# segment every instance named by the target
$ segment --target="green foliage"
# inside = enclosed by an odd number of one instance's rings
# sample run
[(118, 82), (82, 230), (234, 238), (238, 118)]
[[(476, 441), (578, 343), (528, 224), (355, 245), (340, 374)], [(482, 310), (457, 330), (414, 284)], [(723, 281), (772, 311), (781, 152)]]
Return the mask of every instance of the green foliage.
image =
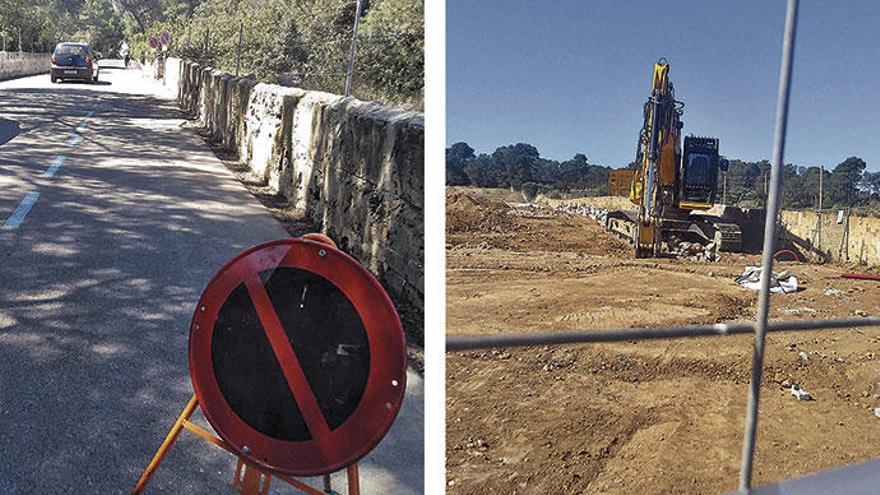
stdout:
[(607, 194), (607, 178), (609, 168), (589, 163), (585, 155), (577, 154), (570, 160), (559, 162), (542, 158), (534, 146), (522, 143), (497, 148), (491, 155), (483, 154), (475, 156), (472, 148), (465, 143), (456, 143), (446, 150), (447, 185), (474, 185), (480, 187), (505, 187), (520, 190), (527, 195), (538, 184), (537, 192), (558, 191), (579, 191), (583, 194), (600, 195)]
[(106, 56), (118, 47), (123, 38), (122, 21), (122, 13), (108, 0), (37, 0), (25, 2), (18, 0), (0, 0), (0, 50), (5, 46), (7, 51), (27, 51), (50, 52), (57, 43), (64, 41), (78, 41), (89, 42), (96, 51), (103, 51)]
[(122, 23), (122, 15), (106, 0), (85, 0), (77, 16), (77, 24), (76, 39), (90, 42), (93, 50), (102, 52), (105, 57), (113, 56), (123, 40)]
[[(343, 93), (350, 53), (356, 6), (356, 0), (28, 0), (0, 0), (0, 46), (10, 51), (50, 51), (59, 41), (87, 41), (106, 56), (121, 56), (118, 50), (124, 39), (133, 58), (151, 61), (162, 54), (148, 46), (148, 39), (166, 31), (174, 37), (168, 54), (194, 59), (234, 74), (238, 62), (240, 28), (242, 32), (240, 73), (253, 75), (261, 80), (338, 93)], [(424, 12), (422, 0), (364, 0), (355, 63), (351, 94), (362, 99), (371, 99), (418, 108), (422, 107), (424, 76)]]
[[(524, 195), (530, 194), (536, 185), (541, 186), (538, 191), (553, 197), (563, 197), (607, 195), (608, 167), (589, 163), (586, 155), (576, 154), (572, 159), (561, 162), (541, 158), (536, 147), (523, 143), (500, 147), (494, 153), (475, 156), (472, 148), (465, 143), (459, 142), (446, 149), (446, 169), (447, 185), (472, 185), (480, 187), (505, 187), (523, 191)], [(826, 167), (823, 177), (823, 208), (867, 207), (880, 210), (880, 172), (867, 172), (865, 161), (857, 157), (849, 157), (829, 171)], [(746, 207), (764, 207), (766, 203), (767, 186), (770, 176), (770, 163), (764, 159), (753, 163), (730, 158), (726, 175), (726, 203)], [(818, 204), (820, 166), (806, 167), (787, 163), (782, 169), (782, 207), (790, 209), (816, 208)], [(718, 175), (717, 202), (724, 201), (725, 175), (724, 171)], [(632, 169), (635, 165), (631, 162), (623, 168)]]
[[(165, 29), (175, 37), (170, 54), (196, 60), (231, 73), (251, 74), (260, 80), (337, 93), (343, 92), (350, 53), (356, 6), (354, 0), (122, 0), (128, 15), (124, 30), (135, 58), (153, 59), (158, 54), (147, 46), (148, 35), (158, 35)], [(351, 94), (359, 98), (422, 107), (423, 75), (423, 0), (364, 0)], [(239, 31), (242, 35), (239, 61)]]
[(475, 157), (473, 148), (464, 143), (457, 143), (446, 150), (446, 183), (449, 185), (466, 185), (470, 183), (468, 176), (464, 170), (464, 164)]
[(394, 96), (401, 101), (410, 101), (422, 99), (424, 79), (424, 10), (422, 0), (377, 0), (372, 5), (362, 25), (364, 37), (359, 43), (357, 62), (358, 66), (363, 69), (358, 71), (358, 80), (364, 86), (371, 88), (381, 88), (383, 92)]

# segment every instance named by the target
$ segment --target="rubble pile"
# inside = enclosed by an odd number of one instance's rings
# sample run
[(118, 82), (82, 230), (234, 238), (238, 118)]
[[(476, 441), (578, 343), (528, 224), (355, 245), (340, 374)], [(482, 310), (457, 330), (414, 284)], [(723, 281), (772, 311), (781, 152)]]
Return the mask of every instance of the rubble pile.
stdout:
[(714, 241), (704, 245), (698, 242), (678, 241), (674, 239), (667, 242), (668, 252), (679, 258), (688, 259), (692, 261), (718, 261), (720, 257), (717, 249), (717, 245)]
[[(704, 245), (698, 242), (692, 242), (675, 239), (670, 239), (667, 243), (667, 252), (678, 258), (694, 261), (703, 261), (714, 262), (720, 259), (716, 242), (710, 242)], [(555, 207), (558, 211), (585, 216), (597, 221), (601, 226), (607, 226), (608, 209), (590, 205), (565, 203)]]
[(564, 203), (556, 207), (557, 211), (562, 211), (568, 213), (576, 214), (588, 217), (596, 221), (603, 226), (607, 226), (607, 221), (608, 209), (588, 205)]

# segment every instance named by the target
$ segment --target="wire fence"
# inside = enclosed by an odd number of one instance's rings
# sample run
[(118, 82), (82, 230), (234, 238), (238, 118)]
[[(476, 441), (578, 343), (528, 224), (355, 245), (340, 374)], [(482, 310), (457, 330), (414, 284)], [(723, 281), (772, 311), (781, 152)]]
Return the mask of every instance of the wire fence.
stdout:
[[(575, 331), (540, 333), (508, 333), (497, 335), (470, 335), (448, 336), (446, 342), (446, 352), (505, 347), (543, 346), (547, 345), (619, 342), (652, 339), (665, 339), (704, 336), (719, 336), (748, 333), (754, 333), (754, 343), (751, 374), (744, 432), (739, 484), (740, 491), (751, 490), (761, 384), (763, 368), (765, 336), (767, 332), (842, 329), (870, 326), (880, 326), (880, 318), (768, 321), (770, 302), (770, 280), (777, 237), (778, 215), (768, 214), (765, 221), (761, 276), (757, 315), (754, 322), (743, 322), (724, 324), (595, 331)], [(798, 4), (798, 0), (788, 0), (776, 116), (776, 124), (767, 199), (768, 212), (779, 211), (781, 169), (783, 162), (792, 64), (794, 51)]]

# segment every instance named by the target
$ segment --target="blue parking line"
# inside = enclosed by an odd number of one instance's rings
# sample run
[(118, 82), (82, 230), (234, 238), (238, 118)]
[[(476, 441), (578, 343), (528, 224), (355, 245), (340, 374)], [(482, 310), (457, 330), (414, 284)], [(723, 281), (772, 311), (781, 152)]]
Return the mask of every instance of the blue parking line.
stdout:
[(67, 156), (63, 154), (59, 154), (55, 159), (47, 170), (43, 173), (42, 178), (52, 178), (60, 167), (61, 167), (66, 160)]
[(70, 136), (70, 137), (67, 142), (67, 146), (73, 146), (77, 144), (82, 140), (82, 136), (79, 135), (75, 133)]
[(11, 230), (16, 229), (21, 225), (25, 218), (36, 202), (41, 193), (34, 191), (27, 193), (11, 216), (7, 219), (2, 228), (4, 230)]

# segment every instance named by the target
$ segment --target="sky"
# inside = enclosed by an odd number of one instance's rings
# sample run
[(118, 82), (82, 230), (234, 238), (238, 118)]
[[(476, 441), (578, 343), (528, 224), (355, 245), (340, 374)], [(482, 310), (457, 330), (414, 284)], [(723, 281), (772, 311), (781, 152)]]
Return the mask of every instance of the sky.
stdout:
[[(718, 137), (723, 156), (750, 161), (771, 158), (786, 1), (778, 0), (709, 1), (570, 0), (447, 0), (447, 145), (464, 140), (479, 153), (490, 153), (500, 146), (522, 142), (533, 144), (544, 157), (561, 161), (583, 152), (591, 162), (620, 168), (633, 160), (645, 102), (650, 93), (653, 65), (659, 57), (667, 57), (677, 99), (684, 102), (683, 133)], [(877, 40), (880, 2), (856, 0), (835, 1), (801, 0), (799, 12), (785, 161), (807, 166), (822, 165), (831, 168), (853, 154), (864, 159), (872, 171), (880, 170), (880, 44)]]

